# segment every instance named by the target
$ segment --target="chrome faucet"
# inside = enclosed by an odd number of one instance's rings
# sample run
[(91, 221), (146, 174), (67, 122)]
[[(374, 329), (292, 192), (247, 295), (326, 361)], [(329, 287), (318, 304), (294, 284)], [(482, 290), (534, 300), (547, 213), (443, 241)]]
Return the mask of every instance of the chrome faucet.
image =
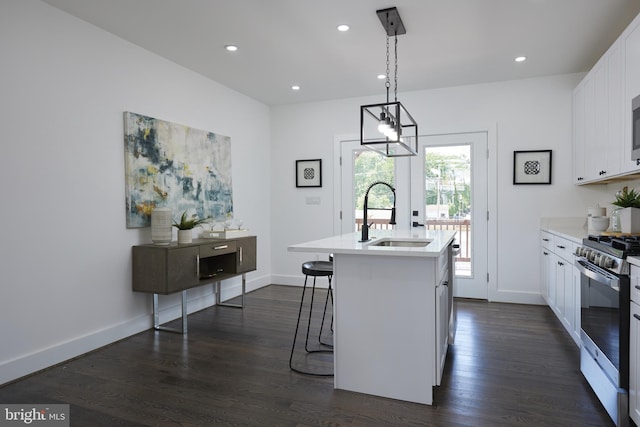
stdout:
[(360, 242), (365, 242), (370, 240), (369, 238), (368, 231), (371, 224), (367, 224), (368, 202), (368, 198), (370, 190), (375, 186), (379, 184), (384, 185), (390, 188), (393, 193), (393, 206), (391, 210), (391, 216), (389, 224), (394, 225), (396, 224), (395, 218), (396, 210), (395, 206), (396, 204), (396, 199), (395, 188), (389, 184), (383, 181), (377, 181), (370, 185), (367, 190), (365, 194), (364, 201), (363, 216), (362, 233)]

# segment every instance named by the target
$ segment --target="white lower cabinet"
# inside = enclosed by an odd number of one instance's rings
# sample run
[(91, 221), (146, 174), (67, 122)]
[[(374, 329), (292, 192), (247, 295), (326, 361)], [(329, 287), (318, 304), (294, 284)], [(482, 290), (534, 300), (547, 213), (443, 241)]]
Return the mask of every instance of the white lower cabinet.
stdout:
[(542, 282), (541, 291), (543, 297), (546, 301), (548, 305), (554, 305), (556, 304), (551, 302), (555, 300), (555, 290), (551, 290), (551, 284), (555, 280), (551, 280), (550, 276), (552, 269), (553, 258), (553, 254), (547, 249), (543, 247), (541, 253), (541, 278)]
[(546, 301), (577, 345), (580, 346), (580, 274), (574, 265), (574, 255), (575, 243), (568, 239), (542, 231), (542, 237), (541, 266), (542, 294)]
[(637, 303), (631, 302), (630, 337), (630, 360), (629, 399), (630, 418), (638, 425), (640, 425), (640, 368), (638, 359), (640, 355), (640, 307)]
[(440, 386), (444, 369), (448, 346), (449, 328), (448, 294), (449, 288), (446, 284), (442, 283), (435, 288), (436, 296), (436, 334), (437, 354), (436, 381), (436, 385)]
[(577, 268), (573, 267), (573, 276), (572, 280), (573, 290), (573, 304), (572, 308), (573, 312), (572, 329), (571, 333), (572, 337), (578, 346), (582, 345), (581, 344), (581, 284), (581, 273)]
[(638, 425), (640, 425), (640, 268), (632, 265), (630, 272), (631, 299), (630, 308), (630, 338), (629, 371), (629, 410), (631, 419)]

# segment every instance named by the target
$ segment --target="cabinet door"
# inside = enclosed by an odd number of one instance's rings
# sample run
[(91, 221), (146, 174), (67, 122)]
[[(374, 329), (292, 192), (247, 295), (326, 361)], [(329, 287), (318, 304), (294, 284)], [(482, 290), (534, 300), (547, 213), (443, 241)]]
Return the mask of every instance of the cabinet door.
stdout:
[(594, 164), (593, 156), (588, 155), (590, 149), (594, 149), (596, 136), (595, 131), (596, 100), (595, 81), (591, 73), (585, 78), (584, 85), (584, 141), (584, 146), (586, 151), (585, 170), (585, 181), (591, 181), (597, 178), (596, 167)]
[(637, 425), (640, 425), (640, 371), (639, 367), (640, 347), (640, 305), (631, 302), (630, 336), (630, 369), (629, 392), (629, 404), (630, 416)]
[(581, 346), (581, 338), (580, 334), (581, 326), (581, 319), (580, 321), (581, 313), (581, 275), (580, 271), (576, 268), (572, 266), (573, 276), (573, 311), (573, 325), (572, 336), (574, 340), (579, 347)]
[(554, 255), (555, 281), (555, 307), (553, 307), (556, 314), (561, 321), (563, 320), (565, 309), (565, 261), (556, 255)]
[(623, 112), (624, 122), (624, 139), (626, 147), (623, 147), (623, 170), (629, 172), (640, 169), (636, 161), (631, 159), (632, 123), (631, 105), (632, 99), (640, 94), (640, 18), (637, 17), (627, 29), (623, 35), (624, 45), (624, 91), (623, 102), (624, 108)]
[(448, 339), (449, 333), (448, 329), (449, 323), (448, 300), (448, 286), (441, 284), (435, 288), (436, 296), (436, 349), (437, 353), (436, 362), (436, 385), (440, 385), (444, 368), (448, 346)]
[(134, 291), (146, 292), (162, 294), (169, 294), (199, 285), (198, 268), (198, 260), (199, 250), (198, 246), (172, 247), (166, 247), (145, 245), (133, 247), (133, 262), (132, 271), (133, 275), (132, 286)]
[(541, 254), (541, 293), (543, 297), (546, 301), (548, 305), (552, 305), (551, 291), (550, 284), (550, 272), (552, 264), (552, 257), (551, 252), (547, 249), (543, 247)]
[(624, 110), (623, 91), (624, 83), (623, 56), (620, 42), (618, 41), (609, 49), (607, 58), (608, 72), (608, 122), (607, 155), (607, 164), (606, 169), (609, 176), (620, 173), (622, 170), (624, 146), (626, 146), (624, 138)]
[(585, 151), (586, 153), (585, 138), (585, 86), (583, 81), (575, 88), (573, 96), (573, 154), (574, 160), (573, 164), (574, 180), (574, 184), (580, 184), (585, 182)]
[(557, 286), (556, 281), (556, 265), (558, 257), (551, 252), (549, 252), (548, 271), (547, 270), (548, 278), (548, 303), (551, 309), (555, 312), (557, 312), (557, 294), (556, 290)]
[(238, 239), (236, 243), (237, 245), (237, 273), (243, 273), (256, 270), (257, 266), (257, 258), (256, 237), (254, 236)]
[(575, 306), (574, 289), (575, 291), (573, 276), (573, 266), (566, 261), (562, 267), (564, 271), (564, 307), (562, 321), (566, 328), (568, 333), (573, 337), (573, 333), (575, 321)]
[(199, 285), (198, 271), (199, 249), (197, 246), (182, 248), (168, 251), (167, 268), (167, 286), (166, 293), (171, 293), (184, 290)]
[(589, 95), (586, 113), (587, 115), (586, 129), (587, 145), (587, 167), (586, 171), (587, 179), (592, 180), (596, 180), (606, 178), (607, 174), (607, 152), (608, 130), (608, 68), (604, 56), (592, 70), (593, 78), (593, 87), (587, 89), (592, 91)]

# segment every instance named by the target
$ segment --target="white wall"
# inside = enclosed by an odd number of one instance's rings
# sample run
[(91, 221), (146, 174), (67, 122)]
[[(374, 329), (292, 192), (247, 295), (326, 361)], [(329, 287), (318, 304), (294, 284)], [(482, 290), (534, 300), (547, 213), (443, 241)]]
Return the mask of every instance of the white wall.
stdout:
[[(149, 229), (125, 229), (123, 111), (131, 111), (231, 136), (234, 212), (258, 238), (258, 271), (248, 274), (249, 288), (269, 284), (271, 263), (270, 245), (270, 108), (36, 0), (3, 0), (0, 4), (0, 139), (2, 149), (0, 159), (2, 245), (0, 251), (0, 384), (129, 335), (152, 327), (150, 296), (131, 292), (131, 245), (150, 242)], [(190, 307), (196, 310), (214, 302), (210, 287), (189, 291)], [(176, 296), (161, 299), (165, 319), (178, 315)]]
[[(583, 74), (577, 74), (403, 93), (397, 96), (418, 122), (421, 135), (476, 130), (491, 130), (495, 136), (491, 162), (498, 170), (491, 170), (490, 197), (494, 204), (491, 214), (489, 254), (491, 276), (488, 292), (491, 300), (533, 303), (541, 303), (539, 269), (539, 218), (544, 217), (579, 217), (585, 215), (586, 208), (607, 197), (605, 186), (576, 187), (572, 183), (571, 127), (572, 123), (572, 91)], [(274, 283), (299, 284), (300, 265), (310, 254), (287, 253), (287, 245), (330, 236), (333, 232), (334, 142), (335, 135), (359, 135), (359, 105), (382, 101), (384, 97), (382, 87), (380, 97), (340, 100), (329, 102), (283, 106), (272, 109), (273, 213), (272, 265)], [(553, 185), (517, 186), (512, 185), (513, 163), (513, 150), (553, 149)], [(323, 187), (319, 189), (296, 189), (294, 179), (295, 159), (323, 158)], [(321, 205), (306, 205), (305, 198), (310, 195), (321, 197)]]

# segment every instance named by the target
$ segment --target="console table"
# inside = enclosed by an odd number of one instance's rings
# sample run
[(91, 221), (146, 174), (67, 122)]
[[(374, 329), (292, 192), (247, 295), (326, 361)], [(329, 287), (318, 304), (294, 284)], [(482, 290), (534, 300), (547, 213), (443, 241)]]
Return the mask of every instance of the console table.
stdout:
[[(187, 307), (186, 290), (194, 287), (214, 283), (216, 296), (216, 305), (243, 308), (246, 288), (246, 280), (245, 273), (256, 270), (256, 235), (230, 239), (195, 239), (191, 244), (178, 244), (173, 241), (170, 245), (162, 246), (152, 244), (132, 246), (132, 291), (153, 293), (154, 329), (187, 333)], [(158, 294), (167, 295), (182, 292), (182, 328), (178, 329), (164, 327), (159, 325)], [(242, 285), (241, 304), (232, 304), (221, 301), (221, 280), (242, 275)]]

